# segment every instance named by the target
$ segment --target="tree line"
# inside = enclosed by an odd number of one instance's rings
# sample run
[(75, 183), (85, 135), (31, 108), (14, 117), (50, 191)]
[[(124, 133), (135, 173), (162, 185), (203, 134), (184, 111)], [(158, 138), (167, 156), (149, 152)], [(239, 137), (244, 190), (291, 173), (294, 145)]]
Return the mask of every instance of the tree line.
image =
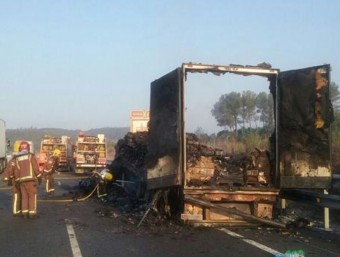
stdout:
[(269, 128), (273, 128), (274, 124), (273, 99), (272, 95), (264, 92), (256, 93), (248, 90), (241, 93), (235, 92), (222, 95), (216, 103), (215, 103), (211, 112), (217, 122), (217, 125), (226, 129), (237, 132), (239, 128), (245, 129), (246, 128), (258, 128), (259, 126)]
[[(269, 131), (273, 130), (274, 126), (274, 103), (272, 94), (263, 92), (257, 93), (248, 90), (241, 93), (233, 92), (222, 95), (214, 105), (211, 111), (212, 115), (216, 119), (217, 125), (221, 127), (225, 130), (233, 131), (237, 134), (239, 129), (252, 128), (260, 128)], [(334, 82), (330, 82), (330, 94), (335, 116), (335, 124), (339, 124), (340, 112), (340, 97), (339, 86)]]

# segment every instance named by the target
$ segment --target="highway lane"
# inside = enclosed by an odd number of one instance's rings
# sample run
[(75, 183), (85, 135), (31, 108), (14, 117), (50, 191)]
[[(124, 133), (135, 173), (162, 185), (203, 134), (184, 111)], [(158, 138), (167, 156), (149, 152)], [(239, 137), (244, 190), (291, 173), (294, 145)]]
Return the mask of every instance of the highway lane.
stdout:
[[(227, 256), (254, 256), (259, 257), (272, 256), (276, 253), (283, 253), (287, 250), (303, 249), (307, 256), (320, 257), (340, 256), (340, 247), (339, 236), (333, 233), (320, 231), (301, 230), (294, 232), (288, 232), (270, 228), (240, 229), (196, 228), (165, 223), (159, 226), (154, 225), (148, 226), (144, 224), (138, 229), (136, 221), (125, 215), (121, 215), (115, 207), (106, 205), (95, 199), (77, 202), (66, 202), (38, 201), (39, 218), (35, 220), (28, 220), (12, 217), (10, 210), (10, 193), (5, 184), (1, 183), (0, 196), (0, 256), (13, 257), (21, 256), (26, 257), (83, 257), (108, 256), (173, 257), (186, 256), (191, 257), (202, 256), (206, 257)], [(58, 198), (68, 198), (75, 190), (79, 177), (68, 174), (60, 174), (56, 176), (57, 184), (56, 196), (46, 200), (52, 200)], [(44, 200), (43, 186), (39, 186), (39, 199)]]

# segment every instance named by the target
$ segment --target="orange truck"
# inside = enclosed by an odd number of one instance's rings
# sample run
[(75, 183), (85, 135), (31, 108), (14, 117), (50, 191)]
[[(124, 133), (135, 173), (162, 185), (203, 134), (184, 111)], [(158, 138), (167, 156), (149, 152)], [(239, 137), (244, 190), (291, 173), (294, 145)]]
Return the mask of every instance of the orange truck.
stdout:
[(80, 132), (77, 139), (74, 151), (74, 159), (73, 168), (75, 173), (82, 174), (88, 172), (92, 172), (96, 170), (100, 170), (106, 167), (107, 150), (106, 143), (106, 139), (104, 134), (99, 134), (96, 136), (90, 135), (86, 135), (82, 132)]
[(41, 145), (40, 150), (38, 161), (39, 162), (39, 166), (42, 167), (46, 161), (48, 157), (49, 156), (53, 155), (53, 153), (55, 149), (59, 149), (60, 151), (60, 157), (58, 169), (60, 171), (71, 171), (72, 157), (72, 147), (69, 136), (52, 137), (54, 136), (45, 135), (41, 141)]

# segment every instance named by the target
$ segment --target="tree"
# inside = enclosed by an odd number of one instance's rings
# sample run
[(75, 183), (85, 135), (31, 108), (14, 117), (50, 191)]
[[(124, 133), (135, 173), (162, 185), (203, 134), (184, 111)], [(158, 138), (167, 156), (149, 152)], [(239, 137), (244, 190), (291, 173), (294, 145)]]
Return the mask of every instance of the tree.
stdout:
[(267, 94), (264, 92), (260, 92), (256, 97), (256, 105), (257, 113), (259, 113), (259, 118), (264, 124), (264, 117), (263, 112), (264, 114), (267, 104)]
[(266, 111), (267, 115), (266, 113), (267, 121), (266, 119), (267, 125), (268, 127), (274, 129), (274, 101), (273, 96), (272, 94), (268, 94), (268, 99), (267, 97), (268, 103), (268, 107)]
[(250, 91), (244, 91), (241, 96), (242, 106), (241, 115), (243, 123), (243, 127), (245, 127), (245, 123), (248, 123), (251, 128), (251, 120), (255, 119), (254, 118), (256, 106), (256, 95), (254, 92)]
[(264, 92), (260, 92), (256, 97), (256, 106), (257, 110), (260, 115), (260, 117), (259, 118), (263, 125), (264, 126), (273, 127), (274, 118), (273, 111), (273, 99), (271, 94), (268, 94)]
[(335, 82), (331, 82), (330, 85), (330, 96), (333, 107), (335, 119), (335, 122), (339, 121), (340, 117), (340, 97), (339, 84), (338, 86)]
[(215, 103), (213, 108), (211, 111), (212, 114), (215, 118), (217, 122), (217, 125), (223, 127), (229, 127), (229, 128), (237, 133), (237, 125), (239, 120), (238, 119), (241, 113), (241, 109), (242, 103), (241, 98), (241, 94), (236, 92), (230, 92), (232, 93), (222, 95), (219, 100), (219, 101)]

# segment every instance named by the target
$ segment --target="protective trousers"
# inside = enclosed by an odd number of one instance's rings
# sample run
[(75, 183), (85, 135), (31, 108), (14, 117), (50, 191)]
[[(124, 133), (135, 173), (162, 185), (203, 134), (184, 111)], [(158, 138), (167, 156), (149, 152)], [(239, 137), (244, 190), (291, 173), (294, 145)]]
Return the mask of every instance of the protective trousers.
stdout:
[(30, 215), (28, 216), (32, 216), (36, 215), (37, 209), (37, 188), (36, 181), (26, 181), (20, 183), (20, 188), (22, 200), (21, 203), (22, 210), (22, 214), (25, 216)]
[(55, 191), (54, 184), (54, 178), (53, 173), (45, 173), (44, 171), (45, 181), (45, 187), (46, 193), (50, 194), (54, 192)]
[(20, 185), (18, 184), (13, 183), (12, 188), (12, 209), (13, 215), (20, 215), (21, 213), (21, 196)]

